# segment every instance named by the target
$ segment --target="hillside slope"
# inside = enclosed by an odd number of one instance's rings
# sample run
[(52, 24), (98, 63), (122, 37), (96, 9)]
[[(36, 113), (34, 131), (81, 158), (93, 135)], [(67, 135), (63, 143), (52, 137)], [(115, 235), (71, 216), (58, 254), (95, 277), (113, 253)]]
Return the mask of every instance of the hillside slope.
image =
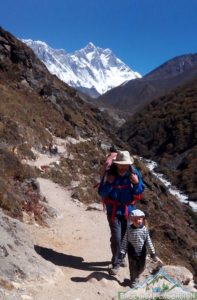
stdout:
[[(93, 163), (94, 157), (89, 161), (88, 157), (82, 159), (79, 153), (84, 153), (84, 147), (79, 144), (72, 151), (76, 151), (76, 158), (81, 165), (82, 169), (89, 169), (93, 164), (97, 165), (103, 150), (99, 150), (100, 141), (109, 145), (112, 143), (110, 136), (109, 128), (112, 128), (109, 117), (105, 118), (103, 114), (96, 108), (84, 102), (78, 95), (76, 91), (49, 73), (44, 64), (40, 62), (31, 49), (1, 28), (0, 31), (0, 154), (0, 177), (1, 191), (0, 206), (11, 212), (12, 215), (21, 216), (20, 208), (23, 206), (24, 198), (22, 195), (21, 185), (24, 180), (35, 177), (38, 170), (33, 170), (29, 167), (21, 164), (21, 158), (28, 158), (35, 159), (35, 157), (31, 149), (42, 150), (43, 146), (48, 145), (53, 142), (53, 135), (62, 138), (72, 137), (76, 139), (87, 139), (91, 140), (86, 148), (95, 154), (96, 159)], [(69, 177), (74, 172), (74, 168), (67, 162)], [(113, 139), (118, 143), (116, 137), (112, 135)], [(18, 190), (15, 189), (15, 184), (18, 184)], [(86, 160), (88, 166), (84, 166)]]
[(167, 62), (140, 79), (137, 79), (130, 81), (111, 90), (106, 93), (98, 98), (97, 99), (99, 105), (107, 106), (122, 110), (127, 111), (131, 114), (133, 114), (138, 111), (144, 106), (155, 99), (169, 92), (175, 88), (182, 85), (191, 80), (197, 78), (197, 54), (186, 55), (175, 58)]
[(158, 160), (163, 167), (164, 167), (167, 174), (173, 181), (177, 185), (188, 193), (191, 199), (197, 202), (196, 184), (197, 186), (197, 173), (196, 169), (197, 155), (197, 80), (194, 80), (186, 85), (175, 90), (167, 95), (153, 101), (139, 113), (134, 115), (133, 118), (124, 125), (119, 132), (120, 137), (125, 141), (129, 143), (133, 152), (142, 156)]

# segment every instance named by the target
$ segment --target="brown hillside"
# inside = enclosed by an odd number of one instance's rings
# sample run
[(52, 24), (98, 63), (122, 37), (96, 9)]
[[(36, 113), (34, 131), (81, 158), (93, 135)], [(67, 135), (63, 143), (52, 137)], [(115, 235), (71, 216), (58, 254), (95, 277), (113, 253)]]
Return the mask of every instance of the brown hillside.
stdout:
[[(64, 138), (70, 137), (88, 139), (85, 145), (79, 143), (70, 150), (74, 153), (83, 173), (95, 166), (95, 173), (98, 173), (99, 156), (103, 154), (103, 150), (98, 150), (100, 143), (112, 143), (109, 130), (111, 127), (110, 118), (105, 118), (99, 110), (93, 106), (84, 102), (78, 95), (76, 91), (61, 81), (55, 76), (51, 75), (43, 64), (37, 59), (32, 50), (13, 36), (1, 28), (0, 31), (0, 149), (1, 153), (0, 166), (0, 183), (2, 187), (0, 201), (0, 206), (11, 213), (11, 215), (21, 218), (24, 207), (24, 195), (27, 189), (32, 189), (31, 183), (31, 179), (39, 175), (38, 170), (34, 170), (21, 164), (21, 159), (26, 158), (34, 159), (34, 153), (31, 151), (32, 147), (38, 151), (41, 151), (43, 146), (52, 142), (53, 136)], [(62, 163), (68, 172), (66, 182), (68, 185), (74, 175), (77, 179), (76, 173), (71, 160), (68, 159)], [(62, 183), (63, 179), (62, 173), (53, 171), (52, 176)], [(34, 197), (36, 207), (39, 199), (38, 191), (34, 191), (36, 195), (32, 195), (32, 200)], [(85, 201), (90, 201), (91, 196), (84, 195)], [(81, 194), (83, 190), (83, 184), (78, 189), (78, 193)], [(90, 156), (84, 155), (84, 151), (90, 151)], [(96, 192), (93, 188), (93, 182), (90, 187)], [(97, 160), (93, 162), (95, 156)], [(114, 136), (117, 144), (119, 143)], [(26, 186), (23, 185), (25, 180)]]
[(138, 112), (146, 105), (155, 99), (159, 97), (164, 95), (177, 87), (187, 83), (189, 81), (197, 77), (197, 54), (188, 54), (170, 60), (157, 68), (142, 78), (140, 79), (131, 80), (111, 90), (97, 98), (98, 105), (103, 106), (112, 107), (115, 109), (121, 110), (133, 115), (134, 113)]
[(121, 129), (119, 133), (124, 140), (129, 143), (132, 150), (134, 152), (145, 157), (155, 159), (160, 162), (168, 176), (182, 189), (184, 189), (190, 196), (193, 200), (197, 200), (196, 188), (197, 184), (196, 158), (197, 156), (197, 80), (194, 80), (185, 86), (177, 89), (171, 93), (154, 101), (142, 110), (140, 114), (134, 115), (131, 121), (127, 122)]

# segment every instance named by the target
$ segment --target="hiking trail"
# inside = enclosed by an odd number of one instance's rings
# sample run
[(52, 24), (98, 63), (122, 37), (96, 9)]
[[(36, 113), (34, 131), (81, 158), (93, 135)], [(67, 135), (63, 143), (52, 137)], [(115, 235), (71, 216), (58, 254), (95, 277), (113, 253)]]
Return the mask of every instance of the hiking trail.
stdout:
[[(115, 277), (108, 275), (108, 266), (111, 260), (110, 239), (110, 233), (105, 212), (102, 209), (102, 204), (100, 204), (100, 210), (87, 210), (87, 206), (71, 198), (71, 190), (64, 188), (48, 179), (38, 178), (40, 186), (41, 193), (45, 196), (49, 206), (55, 211), (56, 217), (48, 219), (48, 227), (43, 227), (36, 224), (26, 226), (33, 240), (36, 252), (44, 259), (55, 265), (58, 270), (58, 276), (54, 276), (54, 279), (46, 282), (34, 282), (28, 285), (23, 292), (20, 299), (47, 300), (78, 300), (117, 299), (118, 291), (129, 291), (129, 268), (120, 268), (119, 274)], [(30, 164), (36, 166), (58, 162), (59, 156), (48, 158), (45, 154), (40, 154), (35, 162)], [(153, 266), (148, 260), (144, 277), (149, 274)], [(66, 144), (62, 146), (62, 153), (66, 153)]]

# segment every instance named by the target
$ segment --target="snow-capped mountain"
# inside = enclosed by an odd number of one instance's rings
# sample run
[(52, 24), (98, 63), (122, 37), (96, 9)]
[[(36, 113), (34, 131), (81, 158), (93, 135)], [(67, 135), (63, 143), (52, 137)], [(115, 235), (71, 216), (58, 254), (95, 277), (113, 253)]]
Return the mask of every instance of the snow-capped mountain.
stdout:
[(97, 47), (92, 43), (90, 43), (84, 48), (74, 52), (75, 53), (68, 53), (62, 49), (54, 49), (48, 46), (45, 42), (39, 41), (28, 40), (21, 40), (32, 48), (35, 53), (43, 62), (51, 73), (56, 75), (63, 81), (75, 88), (93, 97), (96, 97), (117, 86), (128, 80), (139, 78), (142, 76), (138, 73), (133, 71), (112, 53), (111, 49), (104, 49)]

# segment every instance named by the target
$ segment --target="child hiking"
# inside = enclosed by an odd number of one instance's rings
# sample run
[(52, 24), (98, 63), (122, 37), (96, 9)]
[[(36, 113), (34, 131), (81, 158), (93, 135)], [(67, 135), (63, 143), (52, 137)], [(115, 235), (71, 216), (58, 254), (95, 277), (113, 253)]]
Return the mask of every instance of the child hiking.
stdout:
[(122, 262), (120, 254), (122, 239), (125, 234), (127, 227), (127, 223), (128, 215), (134, 208), (136, 201), (141, 199), (141, 194), (143, 190), (144, 186), (142, 181), (141, 176), (138, 170), (132, 166), (134, 159), (130, 155), (128, 151), (118, 151), (116, 158), (113, 162), (112, 166), (107, 173), (102, 179), (98, 189), (98, 193), (104, 200), (106, 207), (107, 216), (109, 225), (111, 232), (111, 236), (110, 243), (111, 241), (112, 261), (112, 268), (108, 271), (112, 275), (116, 275)]
[(122, 243), (121, 252), (124, 257), (128, 252), (129, 269), (130, 273), (131, 287), (135, 287), (138, 282), (138, 277), (144, 270), (146, 262), (146, 250), (148, 249), (151, 255), (151, 257), (155, 262), (157, 259), (154, 246), (153, 246), (147, 227), (144, 225), (143, 220), (145, 216), (144, 212), (138, 209), (131, 211), (130, 218), (130, 223), (126, 231)]

